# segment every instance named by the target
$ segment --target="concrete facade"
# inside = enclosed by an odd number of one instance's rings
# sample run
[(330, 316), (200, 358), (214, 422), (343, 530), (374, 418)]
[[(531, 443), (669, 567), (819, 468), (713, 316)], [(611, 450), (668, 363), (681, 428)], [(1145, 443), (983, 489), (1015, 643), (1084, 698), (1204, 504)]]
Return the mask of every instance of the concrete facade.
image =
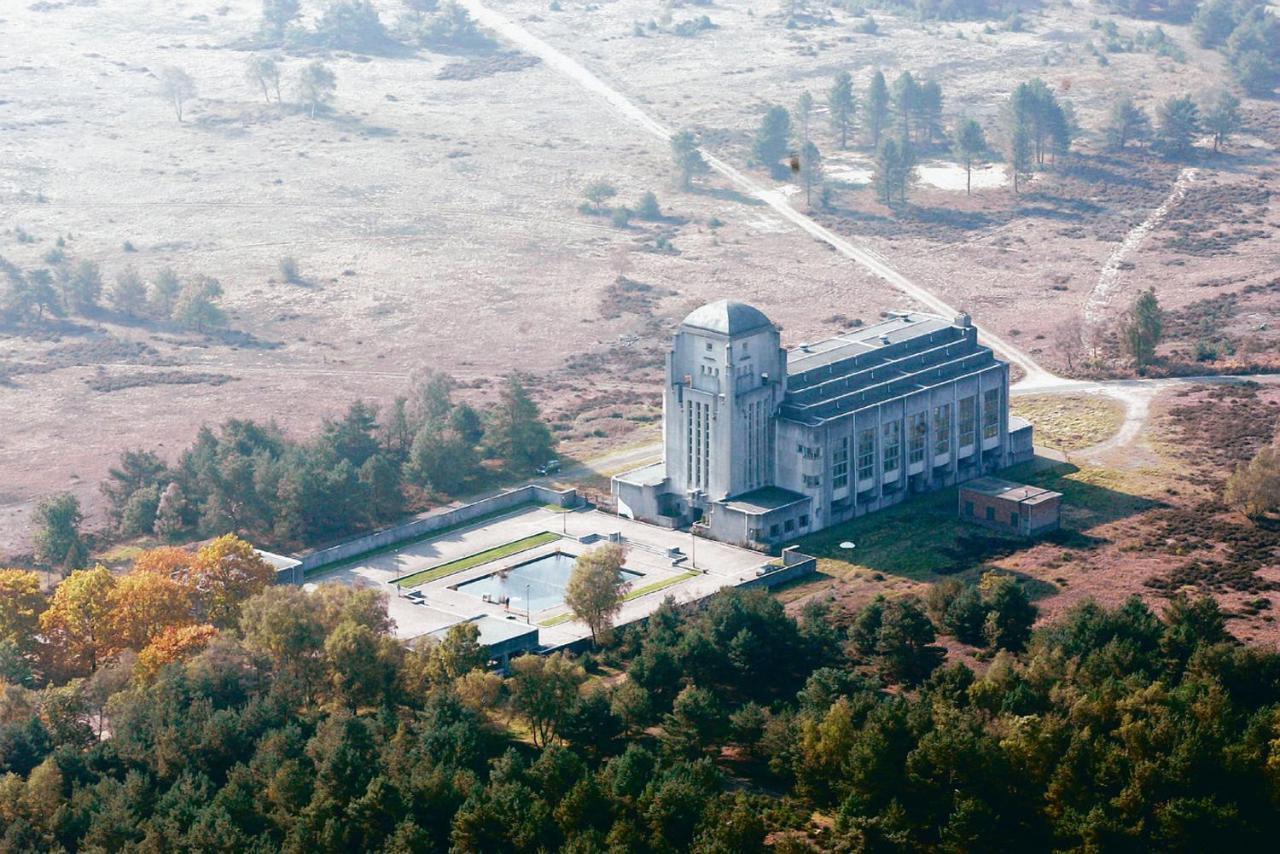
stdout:
[(952, 320), (922, 313), (898, 313), (883, 322), (788, 351), (782, 350), (777, 330), (762, 312), (741, 303), (722, 301), (697, 308), (680, 324), (668, 357), (664, 393), (664, 462), (615, 477), (612, 486), (620, 515), (674, 528), (695, 524), (713, 538), (760, 549), (900, 502), (910, 495), (954, 485), (1031, 457), (1031, 425), (1011, 420), (1008, 413), (1008, 366), (977, 340), (977, 331), (964, 314)]

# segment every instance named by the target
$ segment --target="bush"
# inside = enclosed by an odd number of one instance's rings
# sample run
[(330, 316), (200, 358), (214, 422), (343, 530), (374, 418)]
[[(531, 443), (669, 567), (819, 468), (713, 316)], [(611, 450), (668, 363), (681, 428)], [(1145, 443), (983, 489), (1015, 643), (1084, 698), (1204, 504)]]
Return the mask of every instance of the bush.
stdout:
[(284, 256), (279, 261), (279, 271), (283, 281), (287, 283), (296, 284), (302, 281), (297, 260), (291, 256)]
[(623, 205), (612, 210), (610, 217), (613, 225), (620, 228), (625, 228), (629, 226), (632, 211)]
[(368, 0), (338, 0), (327, 7), (316, 25), (313, 39), (318, 45), (361, 52), (378, 52), (384, 50), (392, 41), (381, 21), (376, 10)]
[(656, 196), (651, 190), (643, 195), (635, 211), (636, 216), (642, 219), (649, 220), (659, 220), (664, 218)]

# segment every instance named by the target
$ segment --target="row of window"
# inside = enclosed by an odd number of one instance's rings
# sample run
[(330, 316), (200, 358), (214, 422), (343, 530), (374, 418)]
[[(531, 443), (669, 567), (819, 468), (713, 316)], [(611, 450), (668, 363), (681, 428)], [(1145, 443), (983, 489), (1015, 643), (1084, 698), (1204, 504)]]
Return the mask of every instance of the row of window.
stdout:
[(686, 470), (690, 483), (695, 487), (706, 489), (708, 484), (710, 448), (710, 409), (709, 404), (692, 401), (686, 401), (687, 456), (686, 461), (687, 466)]
[[(774, 540), (784, 533), (792, 533), (799, 529), (807, 529), (810, 524), (810, 516), (802, 515), (795, 519), (788, 519), (781, 523), (775, 523), (769, 526), (769, 537)], [(749, 528), (748, 535), (751, 540), (759, 542), (762, 538), (763, 528)]]
[[(951, 449), (951, 403), (934, 406), (931, 413), (927, 410), (910, 414), (907, 419), (908, 461), (913, 465), (925, 461), (931, 414), (933, 431), (933, 452), (935, 456), (948, 455)], [(858, 482), (873, 479), (875, 475), (876, 441), (875, 428), (864, 428), (857, 433), (856, 460), (856, 475)], [(883, 424), (882, 433), (883, 473), (889, 476), (899, 470), (901, 457), (901, 426), (897, 420)], [(976, 443), (977, 411), (977, 395), (959, 400), (957, 414), (957, 430), (960, 448), (971, 446)], [(984, 439), (994, 438), (999, 434), (1000, 414), (1000, 388), (984, 391), (982, 424)], [(843, 436), (836, 444), (832, 454), (832, 485), (835, 490), (847, 488), (849, 479), (849, 438)], [(821, 457), (821, 449), (798, 444), (797, 451), (808, 460)], [(803, 479), (805, 487), (817, 487), (821, 481), (818, 477), (806, 475)]]

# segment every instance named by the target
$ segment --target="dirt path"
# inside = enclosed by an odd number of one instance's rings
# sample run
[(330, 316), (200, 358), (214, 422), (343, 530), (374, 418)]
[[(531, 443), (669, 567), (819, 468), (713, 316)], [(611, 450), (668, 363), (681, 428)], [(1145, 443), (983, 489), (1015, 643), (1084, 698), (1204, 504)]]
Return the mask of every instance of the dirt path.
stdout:
[(1142, 243), (1145, 239), (1164, 219), (1172, 208), (1184, 197), (1188, 187), (1199, 175), (1196, 169), (1188, 167), (1180, 172), (1168, 196), (1149, 214), (1147, 218), (1132, 229), (1105, 262), (1098, 280), (1086, 301), (1083, 312), (1085, 322), (1092, 324), (1105, 320), (1112, 297), (1121, 284), (1122, 264)]
[[(735, 184), (739, 190), (764, 202), (793, 225), (828, 245), (931, 311), (946, 317), (957, 315), (957, 310), (925, 288), (911, 281), (891, 267), (883, 257), (870, 249), (856, 245), (826, 228), (793, 207), (783, 193), (766, 186), (703, 149), (703, 155), (712, 168)], [(549, 66), (589, 91), (601, 96), (622, 116), (662, 141), (669, 141), (672, 131), (648, 114), (626, 96), (576, 61), (506, 17), (486, 7), (478, 0), (460, 0), (461, 4), (483, 25), (527, 52), (538, 57)], [(1026, 379), (1047, 386), (1060, 379), (1043, 368), (1025, 352), (1011, 343), (983, 331), (984, 341), (1009, 361), (1022, 369)]]

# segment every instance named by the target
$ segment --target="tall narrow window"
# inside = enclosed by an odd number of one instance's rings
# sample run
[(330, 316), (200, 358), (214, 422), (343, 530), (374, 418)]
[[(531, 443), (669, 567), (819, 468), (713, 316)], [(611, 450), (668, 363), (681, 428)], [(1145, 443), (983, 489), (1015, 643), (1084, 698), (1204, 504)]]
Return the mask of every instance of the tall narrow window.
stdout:
[(984, 392), (983, 399), (982, 414), (983, 436), (984, 440), (994, 438), (999, 435), (1001, 396), (1001, 390), (997, 387)]
[(927, 421), (927, 413), (923, 411), (910, 415), (908, 425), (909, 447), (909, 463), (913, 464), (922, 462), (924, 458), (927, 433), (928, 428)]
[(958, 430), (959, 446), (964, 447), (973, 445), (976, 438), (976, 395), (960, 399), (958, 411)]
[(875, 428), (866, 428), (858, 432), (857, 459), (857, 478), (860, 482), (874, 477), (875, 444)]
[(842, 438), (836, 443), (832, 456), (832, 488), (838, 490), (848, 486), (848, 476), (849, 440), (847, 436)]
[(883, 425), (883, 471), (887, 475), (898, 470), (900, 459), (900, 423), (896, 420)]
[(947, 403), (934, 407), (933, 416), (934, 442), (934, 456), (949, 454), (950, 450), (951, 418), (951, 405)]

